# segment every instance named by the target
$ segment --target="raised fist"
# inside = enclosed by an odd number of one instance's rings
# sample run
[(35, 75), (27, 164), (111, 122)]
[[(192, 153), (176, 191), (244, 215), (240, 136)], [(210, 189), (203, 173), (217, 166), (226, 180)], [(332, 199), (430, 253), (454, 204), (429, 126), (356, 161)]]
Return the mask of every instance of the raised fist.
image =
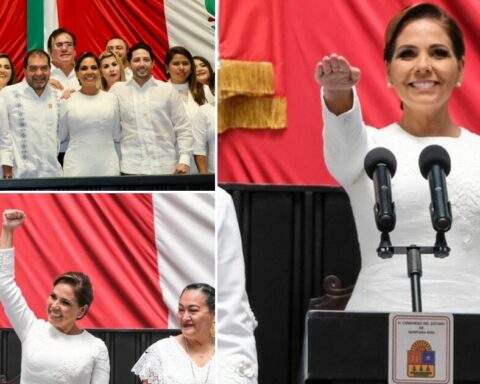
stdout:
[(26, 217), (25, 213), (23, 211), (14, 209), (8, 209), (3, 212), (3, 228), (6, 229), (14, 229), (21, 225)]
[(317, 65), (315, 73), (315, 80), (323, 86), (324, 90), (330, 90), (334, 91), (351, 89), (360, 79), (361, 73), (360, 69), (352, 66), (350, 64), (346, 59), (333, 53), (329, 56), (325, 56)]

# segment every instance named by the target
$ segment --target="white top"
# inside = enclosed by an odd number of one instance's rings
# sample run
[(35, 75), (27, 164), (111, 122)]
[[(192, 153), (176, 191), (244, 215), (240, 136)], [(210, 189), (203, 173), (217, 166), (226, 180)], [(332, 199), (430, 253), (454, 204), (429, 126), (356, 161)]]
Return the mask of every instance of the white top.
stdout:
[(59, 92), (47, 86), (41, 96), (38, 96), (25, 80), (19, 83), (4, 88), (0, 94), (0, 154), (1, 164), (13, 166), (13, 177), (18, 178), (41, 177), (57, 177), (62, 176), (62, 171), (57, 159), (59, 147), (58, 132), (58, 126), (61, 104)]
[(221, 188), (216, 188), (216, 204), (217, 242), (218, 246), (217, 259), (217, 304), (216, 308), (217, 318), (217, 341), (218, 383), (227, 384), (256, 384), (258, 375), (257, 354), (254, 333), (257, 323), (250, 307), (245, 286), (245, 269), (240, 232), (233, 202), (229, 194)]
[(215, 359), (213, 356), (210, 361), (201, 367), (197, 366), (179, 343), (176, 337), (171, 336), (158, 341), (149, 347), (143, 354), (132, 369), (132, 372), (139, 376), (142, 381), (147, 380), (149, 384), (216, 384)]
[(392, 180), (392, 193), (397, 215), (396, 226), (390, 237), (393, 246), (433, 246), (435, 242), (435, 232), (432, 227), (429, 210), (431, 200), (428, 182), (420, 174), (418, 162), (420, 152), (428, 145), (435, 144), (443, 146), (451, 156), (451, 171), (447, 178), (448, 193), (452, 208), (453, 223), (450, 231), (446, 233), (447, 242), (451, 249), (451, 255), (441, 260), (431, 255), (422, 255), (423, 274), (421, 281), (423, 312), (480, 313), (480, 258), (478, 254), (480, 245), (480, 137), (463, 128), (459, 138), (441, 137), (415, 137), (406, 132), (396, 123), (379, 130), (364, 125), (358, 98), (354, 91), (354, 107), (338, 117), (328, 111), (323, 101), (325, 159), (329, 170), (345, 189), (350, 199), (355, 220), (361, 252), (362, 266), (353, 294), (347, 306), (347, 310), (378, 311), (411, 311), (410, 280), (407, 275), (406, 256), (396, 255), (391, 259), (384, 260), (377, 256), (376, 249), (379, 244), (380, 234), (376, 227), (373, 211), (374, 201), (373, 183), (363, 170), (364, 157), (370, 149), (380, 146), (385, 147), (393, 152), (397, 160), (397, 170)]
[(193, 147), (193, 154), (207, 156), (207, 165), (209, 173), (215, 173), (216, 155), (216, 113), (214, 105), (208, 103), (201, 106), (195, 116), (193, 117), (192, 122), (194, 142)]
[(121, 172), (129, 174), (172, 174), (177, 163), (189, 164), (189, 160), (192, 149), (193, 139), (191, 125), (186, 114), (179, 95), (171, 85), (151, 78), (141, 88), (134, 79), (126, 82), (116, 82), (109, 91), (118, 96), (120, 104), (120, 115), (123, 137), (121, 143), (122, 158), (121, 163)]
[(204, 84), (203, 87), (205, 96), (208, 103), (215, 103), (215, 95), (212, 93), (208, 84)]
[[(172, 83), (170, 78), (168, 81), (176, 90), (179, 94), (186, 112), (187, 116), (192, 124), (193, 125), (193, 117), (198, 113), (200, 106), (196, 103), (190, 90), (188, 82), (181, 84)], [(192, 152), (190, 159), (190, 174), (198, 174), (198, 170)], [(192, 131), (193, 127), (192, 125)]]
[(132, 79), (133, 77), (133, 73), (130, 67), (125, 67), (124, 71), (125, 73), (125, 80), (128, 81)]
[(22, 344), (21, 384), (108, 384), (110, 367), (108, 353), (105, 343), (85, 330), (80, 335), (66, 335), (47, 322), (42, 319), (37, 319), (26, 303), (24, 298), (14, 279), (14, 249), (0, 249), (0, 299), (11, 323)]
[(115, 142), (120, 142), (121, 136), (118, 101), (117, 96), (100, 90), (96, 96), (85, 95), (80, 92), (76, 92), (67, 100), (65, 110), (61, 117), (60, 124), (60, 140), (70, 139), (64, 159), (64, 176), (111, 176), (120, 175), (119, 158), (115, 148)]
[(59, 81), (63, 86), (64, 90), (69, 89), (80, 90), (81, 86), (76, 75), (74, 67), (70, 72), (67, 77), (64, 73), (60, 68), (57, 68), (52, 62), (51, 66), (50, 79), (55, 79)]

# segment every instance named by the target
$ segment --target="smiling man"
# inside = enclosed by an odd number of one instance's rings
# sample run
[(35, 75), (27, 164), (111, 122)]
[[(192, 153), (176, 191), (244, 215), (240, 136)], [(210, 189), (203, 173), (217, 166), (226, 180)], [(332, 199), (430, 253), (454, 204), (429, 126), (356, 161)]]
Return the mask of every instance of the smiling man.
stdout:
[(3, 178), (56, 177), (62, 176), (62, 171), (57, 158), (59, 144), (57, 131), (60, 102), (60, 95), (58, 91), (48, 86), (50, 75), (50, 59), (47, 53), (42, 50), (35, 49), (28, 52), (24, 61), (24, 69), (25, 79), (20, 83), (5, 88), (0, 95), (0, 160), (3, 170)]
[(162, 174), (182, 174), (189, 173), (190, 155), (192, 151), (193, 139), (191, 126), (178, 93), (171, 85), (154, 79), (151, 73), (154, 62), (154, 58), (151, 48), (143, 42), (133, 45), (127, 55), (134, 78), (126, 82), (116, 82), (109, 91), (118, 96), (119, 100), (122, 131), (121, 152), (122, 152), (121, 169), (123, 174), (145, 175)]

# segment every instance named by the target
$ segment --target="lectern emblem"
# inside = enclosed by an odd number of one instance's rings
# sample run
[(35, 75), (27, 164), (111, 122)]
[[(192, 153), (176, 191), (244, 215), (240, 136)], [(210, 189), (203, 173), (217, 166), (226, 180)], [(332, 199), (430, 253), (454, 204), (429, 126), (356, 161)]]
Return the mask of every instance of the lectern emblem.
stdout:
[(423, 340), (417, 340), (412, 344), (411, 349), (407, 351), (408, 357), (408, 377), (427, 378), (433, 378), (435, 375), (435, 351), (432, 351), (431, 345), (427, 341)]

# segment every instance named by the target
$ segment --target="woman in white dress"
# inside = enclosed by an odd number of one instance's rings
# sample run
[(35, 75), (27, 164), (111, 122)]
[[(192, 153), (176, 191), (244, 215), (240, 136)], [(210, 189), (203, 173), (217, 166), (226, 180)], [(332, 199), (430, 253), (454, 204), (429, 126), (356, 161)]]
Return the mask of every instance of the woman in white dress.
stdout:
[(203, 84), (204, 93), (206, 98), (209, 103), (214, 102), (215, 96), (215, 74), (211, 65), (209, 61), (205, 58), (201, 56), (194, 56), (193, 59), (194, 59), (196, 75), (198, 83)]
[(448, 192), (455, 221), (446, 236), (451, 252), (450, 256), (440, 259), (429, 255), (422, 258), (423, 270), (422, 284), (423, 310), (429, 312), (479, 313), (480, 309), (480, 283), (478, 250), (480, 246), (480, 159), (478, 155), (480, 148), (480, 137), (455, 123), (447, 109), (454, 89), (460, 88), (464, 79), (465, 49), (462, 32), (457, 24), (445, 11), (433, 4), (420, 3), (406, 8), (391, 20), (386, 30), (384, 54), (388, 86), (394, 89), (401, 102), (402, 112), (401, 119), (380, 130), (367, 126), (362, 120), (360, 101), (354, 87), (360, 79), (360, 69), (353, 66), (343, 57), (335, 54), (325, 57), (316, 67), (316, 79), (322, 86), (322, 104), (324, 124), (325, 159), (330, 172), (342, 185), (349, 196), (357, 228), (361, 252), (362, 267), (346, 310), (395, 312), (411, 310), (410, 282), (406, 272), (405, 257), (395, 256), (390, 259), (380, 259), (375, 251), (380, 237), (371, 211), (375, 200), (372, 183), (362, 166), (366, 154), (374, 147), (385, 147), (392, 151), (397, 159), (397, 171), (392, 183), (397, 221), (395, 230), (391, 234), (392, 245), (399, 246), (412, 244), (429, 245), (434, 243), (436, 234), (432, 227), (429, 207), (431, 200), (427, 181), (423, 178), (418, 167), (419, 155), (424, 148), (433, 144), (440, 145), (447, 150), (452, 160), (448, 180)]
[(216, 384), (215, 347), (215, 289), (208, 284), (194, 283), (185, 287), (180, 296), (177, 318), (180, 325), (181, 335), (173, 336), (159, 341), (149, 347), (140, 358), (132, 369), (135, 374), (139, 376), (143, 384)]
[(65, 155), (63, 168), (64, 176), (70, 177), (81, 176), (113, 176), (120, 175), (119, 156), (115, 148), (115, 143), (120, 143), (121, 135), (118, 100), (116, 96), (98, 89), (97, 85), (100, 80), (100, 63), (97, 57), (92, 52), (86, 52), (80, 56), (75, 65), (76, 73), (82, 88), (73, 94), (65, 103), (65, 107), (61, 114), (60, 125), (60, 141), (70, 139)]
[(16, 83), (16, 75), (15, 68), (10, 58), (7, 54), (2, 53), (0, 56), (0, 91), (6, 86), (11, 85)]
[(93, 292), (89, 277), (80, 272), (67, 272), (54, 279), (53, 288), (47, 301), (47, 321), (37, 318), (26, 302), (19, 288), (15, 283), (13, 238), (15, 229), (22, 224), (26, 216), (21, 210), (6, 210), (2, 216), (2, 231), (0, 237), (0, 299), (6, 314), (22, 344), (21, 383), (28, 384), (109, 384), (110, 366), (107, 347), (103, 341), (77, 326), (76, 321), (84, 317), (87, 313), (93, 301)]
[(101, 76), (101, 89), (108, 92), (113, 84), (119, 81), (126, 81), (126, 78), (124, 66), (120, 58), (112, 51), (104, 51), (99, 57)]

